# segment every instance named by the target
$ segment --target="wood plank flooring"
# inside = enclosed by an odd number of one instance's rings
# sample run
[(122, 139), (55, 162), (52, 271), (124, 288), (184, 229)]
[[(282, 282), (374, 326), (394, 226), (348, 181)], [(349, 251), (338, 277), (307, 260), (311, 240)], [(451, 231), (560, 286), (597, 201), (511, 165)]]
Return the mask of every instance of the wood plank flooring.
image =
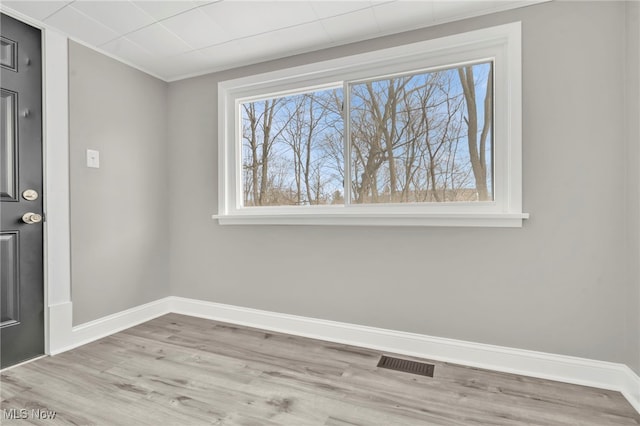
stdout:
[[(434, 425), (640, 425), (640, 416), (618, 392), (573, 385), (431, 361), (436, 366), (433, 378), (376, 368), (381, 353), (372, 350), (275, 333), (174, 314), (169, 314), (57, 356), (44, 358), (3, 372), (0, 376), (2, 424), (121, 425), (226, 425), (359, 426)], [(37, 420), (30, 410), (55, 410), (55, 419)], [(13, 420), (5, 418), (10, 409), (27, 410), (27, 420)]]

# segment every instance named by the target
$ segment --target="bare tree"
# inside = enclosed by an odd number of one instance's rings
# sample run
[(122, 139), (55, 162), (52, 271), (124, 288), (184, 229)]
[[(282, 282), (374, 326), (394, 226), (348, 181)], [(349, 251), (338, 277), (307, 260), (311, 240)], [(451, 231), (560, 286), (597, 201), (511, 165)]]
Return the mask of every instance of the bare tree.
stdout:
[[(356, 203), (401, 202), (441, 202), (491, 199), (490, 188), (493, 93), (491, 64), (479, 64), (463, 67), (352, 84), (349, 107), (351, 150), (345, 157), (342, 89), (323, 90), (243, 104), (243, 161), (244, 197), (246, 205), (322, 204), (345, 202), (342, 189), (345, 184), (351, 186), (352, 199), (347, 201)], [(351, 182), (344, 182), (346, 166), (350, 168)], [(484, 95), (484, 108), (477, 106), (479, 97)], [(474, 70), (483, 77), (474, 77)], [(483, 78), (487, 72), (486, 86)]]
[(492, 104), (493, 96), (493, 67), (491, 63), (488, 73), (484, 103), (484, 121), (478, 145), (478, 116), (476, 104), (476, 87), (473, 70), (473, 66), (467, 66), (458, 68), (459, 77), (463, 90), (468, 115), (464, 118), (468, 128), (468, 141), (470, 160), (476, 184), (479, 200), (485, 201), (490, 199), (488, 190), (487, 179), (487, 170), (486, 147), (487, 139), (492, 123), (492, 114), (493, 108)]
[[(429, 201), (449, 201), (454, 191), (454, 182), (448, 178), (455, 162), (458, 132), (461, 98), (451, 81), (453, 75), (449, 72), (436, 72), (397, 78), (373, 83), (369, 82), (355, 87), (353, 95), (357, 100), (358, 107), (351, 114), (353, 151), (355, 156), (354, 167), (354, 192), (357, 202), (377, 202), (381, 200), (392, 202)], [(384, 198), (377, 191), (382, 183)]]
[[(293, 158), (294, 178), (297, 192), (296, 203), (301, 204), (305, 202), (318, 205), (321, 194), (318, 189), (322, 186), (316, 182), (321, 178), (318, 164), (312, 164), (312, 161), (322, 161), (322, 158), (312, 158), (322, 156), (322, 151), (315, 146), (319, 145), (318, 134), (321, 129), (323, 120), (328, 112), (318, 104), (315, 93), (297, 95), (290, 103), (291, 108), (287, 112), (291, 118), (288, 125), (283, 133), (283, 140), (288, 144), (292, 151)], [(301, 199), (304, 194), (306, 199)]]
[[(339, 111), (335, 117), (335, 108), (331, 107), (336, 96), (335, 91), (315, 92), (243, 104), (243, 170), (245, 205), (317, 204), (329, 202), (331, 198), (330, 194), (324, 194), (325, 187), (332, 193), (334, 184), (327, 184), (332, 179), (326, 176), (325, 165), (328, 159), (324, 146), (325, 142), (335, 139), (337, 121), (342, 118)], [(341, 139), (341, 132), (336, 139)], [(277, 165), (274, 169), (274, 160)]]

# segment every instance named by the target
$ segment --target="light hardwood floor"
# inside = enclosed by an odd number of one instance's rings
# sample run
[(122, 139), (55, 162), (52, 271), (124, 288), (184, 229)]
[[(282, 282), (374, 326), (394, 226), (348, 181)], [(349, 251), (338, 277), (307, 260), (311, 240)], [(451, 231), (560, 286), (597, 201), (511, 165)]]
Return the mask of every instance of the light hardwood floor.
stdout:
[[(143, 425), (317, 425), (334, 426), (379, 425), (639, 425), (640, 417), (620, 393), (430, 361), (436, 366), (433, 378), (376, 368), (380, 353), (372, 350), (269, 332), (174, 314), (169, 314), (57, 356), (44, 358), (3, 372), (1, 376), (2, 410), (26, 409), (29, 418), (25, 420), (0, 420), (1, 424), (10, 424)], [(37, 420), (30, 417), (32, 409), (56, 410), (55, 420)]]

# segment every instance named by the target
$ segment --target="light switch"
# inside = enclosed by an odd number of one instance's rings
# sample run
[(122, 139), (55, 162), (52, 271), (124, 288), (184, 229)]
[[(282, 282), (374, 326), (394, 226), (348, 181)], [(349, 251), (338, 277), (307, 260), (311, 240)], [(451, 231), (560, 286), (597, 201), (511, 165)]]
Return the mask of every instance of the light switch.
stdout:
[(99, 168), (100, 164), (99, 151), (95, 150), (87, 149), (86, 154), (86, 159), (87, 167), (92, 168)]

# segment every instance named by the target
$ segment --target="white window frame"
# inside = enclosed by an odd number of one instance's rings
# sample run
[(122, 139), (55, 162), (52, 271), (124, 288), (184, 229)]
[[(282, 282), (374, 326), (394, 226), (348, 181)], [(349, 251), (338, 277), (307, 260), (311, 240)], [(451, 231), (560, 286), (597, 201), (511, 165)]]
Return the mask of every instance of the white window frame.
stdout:
[[(446, 226), (519, 227), (529, 215), (522, 212), (521, 105), (521, 23), (517, 22), (508, 24), (406, 45), (220, 82), (218, 86), (218, 114), (219, 174), (218, 214), (213, 216), (220, 224), (319, 225)], [(480, 202), (381, 204), (357, 204), (314, 206), (260, 206), (242, 207), (241, 147), (241, 104), (249, 101), (341, 85), (345, 86), (345, 105), (349, 105), (347, 87), (350, 82), (480, 62), (489, 60), (494, 62), (494, 126), (493, 165), (494, 201)], [(345, 180), (349, 181), (349, 164), (345, 164)], [(349, 125), (345, 120), (345, 135)]]

